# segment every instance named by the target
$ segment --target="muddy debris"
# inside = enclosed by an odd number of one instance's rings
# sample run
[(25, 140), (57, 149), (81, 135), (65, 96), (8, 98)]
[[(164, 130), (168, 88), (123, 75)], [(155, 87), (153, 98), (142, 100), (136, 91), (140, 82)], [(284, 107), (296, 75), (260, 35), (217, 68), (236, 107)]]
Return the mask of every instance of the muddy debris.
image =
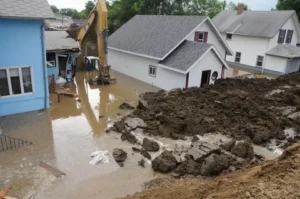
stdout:
[(201, 175), (206, 176), (214, 176), (219, 175), (219, 174), (230, 166), (228, 157), (224, 155), (213, 154), (211, 155), (205, 159), (201, 167)]
[[(264, 79), (219, 79), (212, 85), (202, 88), (175, 89), (168, 92), (162, 91), (145, 93), (142, 97), (143, 101), (147, 102), (147, 107), (140, 104), (133, 113), (133, 115), (142, 119), (147, 123), (148, 127), (144, 132), (149, 135), (166, 137), (174, 139), (182, 139), (186, 136), (204, 135), (208, 133), (220, 133), (235, 139), (240, 140), (250, 139), (255, 144), (262, 145), (273, 138), (280, 139), (284, 139), (282, 131), (287, 128), (295, 128), (300, 126), (300, 122), (287, 117), (287, 115), (283, 115), (275, 108), (280, 107), (294, 107), (300, 107), (300, 89), (296, 86), (300, 84), (300, 73), (293, 73), (272, 80)], [(283, 92), (267, 95), (272, 91), (279, 89)], [(297, 108), (288, 114), (290, 115), (297, 111)]]
[(135, 107), (126, 102), (125, 102), (119, 106), (120, 109), (125, 110), (134, 110), (135, 108)]
[(236, 142), (236, 139), (233, 139), (228, 142), (224, 143), (222, 147), (223, 147), (223, 149), (227, 151), (231, 151), (231, 149), (235, 146)]
[(132, 147), (132, 150), (135, 152), (140, 153), (142, 149), (136, 147)]
[(144, 159), (140, 159), (142, 160), (138, 161), (138, 166), (140, 166), (144, 168), (145, 168), (145, 160)]
[(152, 158), (148, 151), (144, 149), (141, 149), (141, 152), (140, 152), (142, 156), (143, 156), (149, 160), (153, 159)]
[(238, 143), (231, 149), (231, 153), (241, 158), (246, 159), (252, 160), (254, 156), (254, 151), (253, 147), (250, 142), (243, 141)]
[(173, 154), (172, 151), (164, 151), (162, 154), (155, 158), (152, 162), (152, 167), (154, 171), (164, 173), (168, 173), (175, 169), (177, 165), (177, 163), (176, 159)]
[(151, 152), (156, 152), (160, 150), (160, 147), (158, 143), (153, 140), (147, 139), (149, 138), (144, 138), (143, 140), (142, 147), (148, 151)]
[(114, 149), (112, 154), (115, 160), (120, 166), (121, 167), (125, 166), (124, 165), (124, 163), (127, 158), (127, 154), (124, 150), (120, 149), (116, 149), (118, 148)]
[(132, 132), (126, 130), (124, 131), (126, 132), (122, 133), (121, 138), (122, 141), (127, 141), (132, 144), (136, 144), (138, 140), (135, 135), (132, 134)]

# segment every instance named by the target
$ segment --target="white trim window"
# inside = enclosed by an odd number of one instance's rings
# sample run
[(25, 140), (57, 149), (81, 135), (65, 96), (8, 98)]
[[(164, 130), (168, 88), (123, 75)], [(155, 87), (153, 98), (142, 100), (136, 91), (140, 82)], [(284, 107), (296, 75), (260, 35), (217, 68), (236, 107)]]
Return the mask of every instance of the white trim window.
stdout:
[(264, 56), (257, 56), (257, 61), (256, 66), (261, 67), (263, 66), (264, 58)]
[(150, 64), (149, 69), (149, 76), (156, 77), (156, 67), (155, 66), (151, 66)]
[(30, 66), (23, 66), (21, 67), (4, 67), (6, 68), (1, 67), (0, 70), (0, 97), (17, 96), (27, 94), (33, 94), (34, 92), (33, 82), (32, 67)]

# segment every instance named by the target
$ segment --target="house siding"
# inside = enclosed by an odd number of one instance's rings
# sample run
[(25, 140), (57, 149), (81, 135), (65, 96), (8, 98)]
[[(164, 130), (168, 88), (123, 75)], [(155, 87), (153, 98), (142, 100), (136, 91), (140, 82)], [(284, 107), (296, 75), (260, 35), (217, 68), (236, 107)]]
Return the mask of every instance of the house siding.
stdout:
[[(295, 30), (294, 31), (292, 39), (291, 44), (292, 45), (296, 46), (298, 40), (298, 36), (295, 28), (294, 22), (292, 18), (290, 18), (282, 27), (281, 29), (291, 30)], [(267, 49), (266, 50), (268, 51), (276, 47), (278, 44), (279, 31), (278, 31), (275, 36), (271, 39), (269, 40), (269, 44)]]
[(282, 72), (284, 74), (286, 72), (287, 60), (289, 59), (285, 58), (272, 56), (267, 56), (266, 59), (266, 63), (264, 68), (267, 69), (275, 71)]
[(213, 44), (222, 57), (223, 58), (225, 59), (225, 54), (226, 50), (224, 46), (217, 35), (216, 34), (214, 30), (213, 32), (213, 28), (209, 25), (207, 21), (205, 21), (199, 28), (198, 27), (196, 31), (192, 33), (188, 36), (187, 40), (194, 41), (195, 37), (195, 32), (208, 32), (208, 34), (207, 43), (212, 44)]
[[(215, 53), (211, 49), (209, 53), (205, 55), (205, 57), (200, 60), (192, 69), (189, 74), (189, 87), (199, 87), (201, 82), (202, 76), (202, 72), (207, 70), (211, 70), (211, 76), (215, 71), (218, 72), (218, 79), (221, 78), (223, 64), (222, 63), (218, 58)], [(210, 84), (212, 84), (215, 82), (210, 78)]]
[[(257, 57), (258, 55), (263, 56), (264, 56), (264, 60), (266, 59), (265, 55), (268, 45), (269, 40), (266, 38), (253, 37), (237, 35), (232, 35), (232, 39), (231, 40), (227, 40), (228, 45), (230, 46), (234, 53), (234, 55), (232, 56), (227, 55), (226, 60), (231, 62), (235, 62), (235, 56), (236, 52), (241, 52), (242, 54), (241, 58), (240, 63), (243, 64), (256, 67)], [(222, 33), (223, 38), (226, 39), (226, 34)]]
[[(163, 89), (168, 90), (175, 88), (185, 88), (186, 75), (173, 71), (163, 68), (158, 66), (158, 61), (153, 59), (146, 58), (129, 54), (114, 50), (108, 48), (108, 64), (112, 66), (112, 69), (134, 78), (135, 78), (152, 85)], [(156, 66), (156, 77), (149, 76), (149, 65)]]
[[(44, 35), (41, 35), (41, 25), (43, 24), (43, 20), (33, 20), (11, 19), (0, 19), (0, 25), (1, 29), (6, 31), (0, 31), (0, 44), (1, 48), (0, 59), (0, 69), (4, 67), (23, 66), (31, 66), (33, 76), (32, 77), (34, 94), (4, 97), (0, 98), (0, 116), (2, 116), (20, 113), (42, 109), (44, 108), (45, 93), (44, 86), (43, 70), (47, 66), (43, 66), (43, 56), (46, 57), (46, 51), (42, 52), (41, 39)], [(47, 100), (47, 107), (49, 107), (49, 96), (46, 96)]]

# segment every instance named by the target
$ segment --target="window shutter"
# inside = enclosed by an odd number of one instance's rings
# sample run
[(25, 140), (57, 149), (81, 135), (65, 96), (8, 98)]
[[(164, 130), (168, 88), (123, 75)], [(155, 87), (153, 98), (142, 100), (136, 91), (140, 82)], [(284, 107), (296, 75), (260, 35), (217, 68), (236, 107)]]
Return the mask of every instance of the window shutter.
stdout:
[(208, 32), (205, 32), (204, 35), (204, 43), (207, 43), (208, 37)]
[(291, 43), (293, 35), (293, 30), (288, 30), (286, 41), (286, 43)]
[(199, 37), (199, 32), (195, 32), (195, 36), (194, 41), (198, 41)]

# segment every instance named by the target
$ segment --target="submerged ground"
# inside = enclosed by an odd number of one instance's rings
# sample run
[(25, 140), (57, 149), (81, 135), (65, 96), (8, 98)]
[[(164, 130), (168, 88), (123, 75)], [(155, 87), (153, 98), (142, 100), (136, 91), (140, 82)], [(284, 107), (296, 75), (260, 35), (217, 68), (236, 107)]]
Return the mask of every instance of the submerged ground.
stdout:
[[(137, 104), (139, 94), (148, 91), (157, 91), (158, 89), (142, 82), (114, 72), (112, 73), (117, 79), (117, 84), (109, 86), (89, 86), (88, 79), (96, 75), (96, 73), (79, 72), (76, 78), (75, 85), (68, 85), (78, 93), (80, 103), (75, 98), (63, 97), (58, 104), (55, 96), (51, 96), (52, 104), (51, 108), (45, 112), (34, 112), (0, 118), (3, 133), (10, 136), (32, 141), (34, 146), (7, 152), (0, 153), (0, 189), (12, 184), (13, 188), (8, 195), (20, 198), (27, 198), (36, 193), (35, 199), (80, 198), (113, 198), (126, 196), (142, 189), (142, 184), (153, 178), (154, 174), (149, 166), (145, 169), (138, 167), (137, 162), (141, 159), (140, 155), (131, 155), (131, 145), (119, 139), (119, 135), (111, 134), (105, 134), (105, 129), (116, 119), (127, 112), (119, 109), (120, 104), (126, 101), (133, 105)], [(121, 168), (113, 160), (108, 164), (104, 164), (93, 166), (89, 164), (91, 153), (98, 149), (111, 151), (116, 147), (121, 148), (128, 152), (128, 157), (125, 167)], [(38, 166), (40, 160), (47, 163), (66, 173), (65, 177), (57, 179)]]

